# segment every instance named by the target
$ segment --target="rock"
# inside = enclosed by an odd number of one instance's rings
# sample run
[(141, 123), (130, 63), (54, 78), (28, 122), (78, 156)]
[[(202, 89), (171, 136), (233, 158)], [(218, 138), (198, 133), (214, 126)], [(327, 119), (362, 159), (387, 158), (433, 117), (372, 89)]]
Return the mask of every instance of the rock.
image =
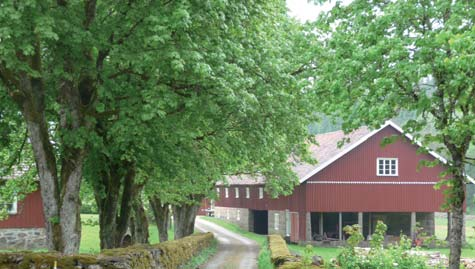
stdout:
[(317, 255), (316, 255), (312, 257), (312, 264), (318, 266), (322, 266), (324, 263), (324, 261), (322, 257)]

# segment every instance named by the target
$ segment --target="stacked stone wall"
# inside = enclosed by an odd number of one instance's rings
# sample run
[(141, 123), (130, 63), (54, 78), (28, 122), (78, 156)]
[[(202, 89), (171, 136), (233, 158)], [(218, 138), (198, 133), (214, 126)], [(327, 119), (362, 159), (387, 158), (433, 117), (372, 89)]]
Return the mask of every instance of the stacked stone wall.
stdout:
[(0, 229), (0, 249), (23, 249), (28, 250), (35, 249), (46, 248), (46, 234), (44, 228), (10, 228), (8, 229)]
[[(268, 234), (277, 234), (282, 236), (283, 237), (287, 236), (286, 235), (286, 212), (284, 211), (277, 211), (269, 210), (268, 213)], [(276, 215), (278, 215), (278, 223), (276, 228), (276, 226)]]

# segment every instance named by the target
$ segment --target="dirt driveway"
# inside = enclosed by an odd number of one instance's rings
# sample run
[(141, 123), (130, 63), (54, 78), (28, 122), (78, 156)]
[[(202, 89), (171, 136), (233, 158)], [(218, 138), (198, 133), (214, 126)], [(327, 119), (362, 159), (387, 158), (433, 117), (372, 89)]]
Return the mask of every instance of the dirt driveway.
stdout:
[(233, 232), (231, 232), (215, 224), (198, 217), (197, 216), (195, 227), (197, 230), (205, 232), (212, 232), (218, 241), (217, 252), (205, 265), (201, 266), (201, 268), (212, 269), (216, 268), (217, 269), (257, 269), (257, 259), (260, 248), (256, 242)]

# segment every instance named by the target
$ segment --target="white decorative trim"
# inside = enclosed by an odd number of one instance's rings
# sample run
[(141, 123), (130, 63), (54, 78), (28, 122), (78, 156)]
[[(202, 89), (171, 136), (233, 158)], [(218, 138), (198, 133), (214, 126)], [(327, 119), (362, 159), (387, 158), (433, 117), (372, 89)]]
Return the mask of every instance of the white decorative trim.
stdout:
[[(403, 129), (393, 122), (389, 120), (378, 129), (374, 130), (368, 134), (364, 136), (358, 141), (341, 152), (322, 164), (300, 179), (300, 183), (304, 182), (314, 175), (322, 170), (343, 156), (366, 141), (380, 131), (388, 126), (392, 127), (402, 134), (403, 134), (410, 140), (420, 147), (422, 147), (422, 145), (419, 141), (415, 140), (413, 136), (404, 132)], [(429, 150), (428, 153), (440, 161), (444, 164), (448, 164), (448, 161), (440, 155), (433, 151)], [(475, 180), (466, 174), (466, 179), (475, 185)]]
[(428, 182), (418, 181), (309, 181), (306, 183), (313, 184), (332, 184), (353, 185), (434, 185), (438, 183), (435, 181)]

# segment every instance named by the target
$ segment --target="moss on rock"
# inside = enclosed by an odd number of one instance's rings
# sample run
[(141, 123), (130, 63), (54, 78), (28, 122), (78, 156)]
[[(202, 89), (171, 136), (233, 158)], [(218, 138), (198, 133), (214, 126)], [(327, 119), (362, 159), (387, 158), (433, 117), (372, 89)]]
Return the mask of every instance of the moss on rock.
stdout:
[(105, 250), (98, 255), (63, 255), (59, 253), (52, 252), (46, 253), (22, 252), (8, 253), (0, 253), (0, 269), (25, 269), (52, 268), (56, 260), (58, 269), (146, 269), (177, 268), (181, 265), (186, 263), (195, 255), (205, 248), (211, 245), (214, 238), (211, 233), (205, 233), (189, 236), (181, 239), (153, 245), (136, 245), (125, 248), (120, 248)]

